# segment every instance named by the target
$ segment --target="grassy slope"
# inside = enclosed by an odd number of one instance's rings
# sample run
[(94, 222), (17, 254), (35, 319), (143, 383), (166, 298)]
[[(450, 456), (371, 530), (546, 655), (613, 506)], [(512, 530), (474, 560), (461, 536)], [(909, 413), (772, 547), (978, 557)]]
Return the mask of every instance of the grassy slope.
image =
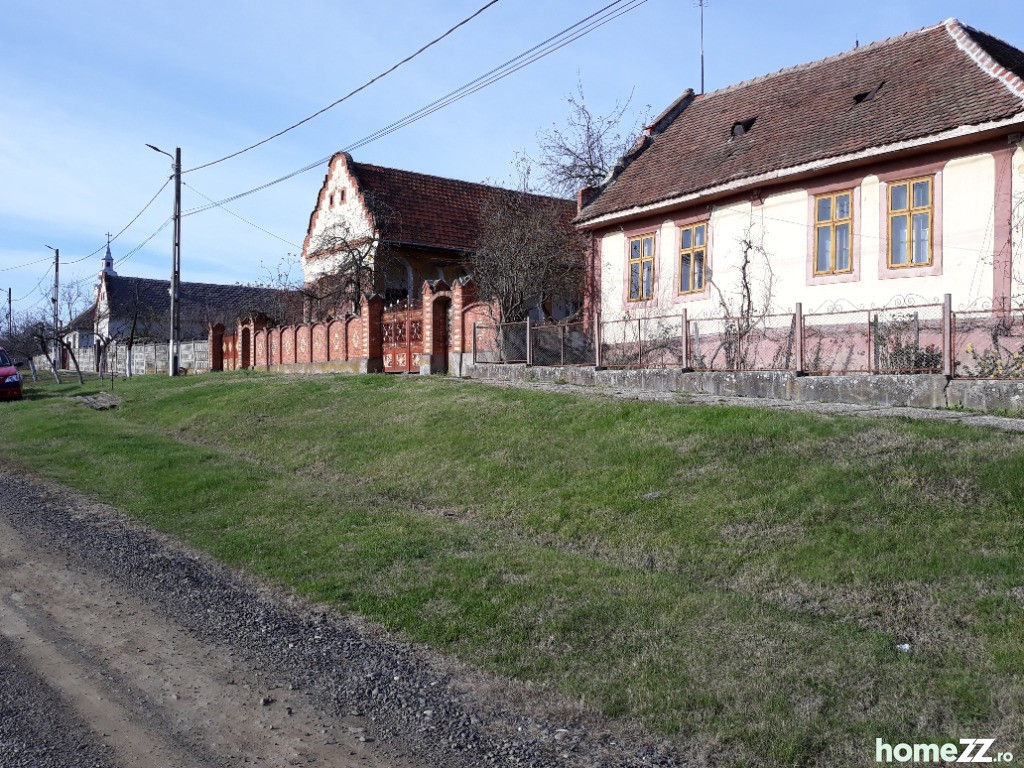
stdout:
[[(5, 450), (21, 461), (217, 555), (491, 670), (549, 684), (614, 716), (638, 720), (678, 741), (741, 764), (874, 763), (874, 740), (943, 742), (980, 734), (997, 738), (996, 747), (1013, 751), (1024, 713), (1024, 591), (1021, 559), (1024, 440), (950, 424), (860, 420), (743, 409), (675, 407), (496, 389), (446, 381), (375, 377), (288, 379), (234, 373), (176, 380), (153, 376), (117, 384), (125, 404), (113, 412), (94, 412), (63, 397), (79, 387), (36, 386), (23, 404), (4, 404)], [(894, 649), (910, 641), (910, 655)]]

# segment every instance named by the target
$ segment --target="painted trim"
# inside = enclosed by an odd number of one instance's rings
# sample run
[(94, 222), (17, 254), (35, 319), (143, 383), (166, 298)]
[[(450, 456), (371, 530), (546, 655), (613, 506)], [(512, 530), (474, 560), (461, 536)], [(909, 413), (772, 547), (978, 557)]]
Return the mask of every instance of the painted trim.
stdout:
[(1013, 161), (1016, 145), (1012, 145), (992, 153), (995, 164), (993, 260), (993, 308), (1009, 308), (1012, 297), (1013, 259), (1012, 227), (1013, 205), (1012, 189), (1014, 172)]
[(944, 23), (945, 30), (955, 42), (958, 48), (962, 51), (984, 72), (997, 81), (1018, 98), (1024, 100), (1024, 81), (1012, 72), (999, 65), (978, 43), (971, 39), (970, 34), (958, 20), (951, 18)]
[[(862, 188), (859, 182), (851, 188), (848, 181), (838, 184), (829, 184), (817, 185), (814, 192), (808, 191), (807, 203), (806, 266), (805, 285), (812, 286), (841, 283), (859, 282), (861, 277), (862, 223)], [(816, 207), (816, 200), (819, 195), (832, 194), (850, 190), (852, 207), (851, 236), (851, 271), (815, 275)]]
[[(879, 233), (878, 278), (883, 280), (932, 276), (942, 275), (943, 250), (942, 248), (944, 223), (943, 212), (943, 173), (940, 169), (932, 178), (932, 191), (933, 201), (931, 226), (932, 230), (932, 261), (930, 265), (919, 266), (889, 267), (889, 182), (879, 180)], [(909, 176), (889, 180), (891, 181), (908, 181), (918, 178)]]

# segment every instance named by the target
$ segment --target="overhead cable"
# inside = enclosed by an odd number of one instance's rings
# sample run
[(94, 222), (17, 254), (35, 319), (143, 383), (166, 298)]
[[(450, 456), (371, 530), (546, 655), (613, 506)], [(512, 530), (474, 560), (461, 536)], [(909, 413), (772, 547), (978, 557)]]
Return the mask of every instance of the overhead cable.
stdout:
[(312, 120), (364, 90), (376, 82), (382, 79), (438, 43), (500, 1), (491, 0), (475, 12), (388, 69), (316, 112), (280, 131), (256, 143), (218, 159), (183, 171), (183, 173), (189, 173), (209, 167), (238, 156), (269, 142)]

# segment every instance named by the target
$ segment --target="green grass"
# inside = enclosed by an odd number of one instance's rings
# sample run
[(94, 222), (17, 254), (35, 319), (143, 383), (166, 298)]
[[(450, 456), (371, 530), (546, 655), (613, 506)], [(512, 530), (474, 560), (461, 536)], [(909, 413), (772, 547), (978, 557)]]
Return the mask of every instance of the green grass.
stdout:
[(741, 408), (685, 407), (491, 388), (463, 382), (381, 376), (286, 378), (240, 373), (185, 378), (145, 377), (115, 383), (124, 405), (113, 411), (95, 412), (68, 398), (109, 384), (28, 385), (24, 403), (0, 404), (10, 456), (238, 566), (500, 674), (538, 682), (617, 719), (639, 724), (675, 742), (683, 752), (737, 765), (873, 765), (875, 742), (942, 742), (973, 736), (996, 737), (995, 748), (1013, 752), (1024, 721), (1024, 439), (949, 423), (831, 417)]

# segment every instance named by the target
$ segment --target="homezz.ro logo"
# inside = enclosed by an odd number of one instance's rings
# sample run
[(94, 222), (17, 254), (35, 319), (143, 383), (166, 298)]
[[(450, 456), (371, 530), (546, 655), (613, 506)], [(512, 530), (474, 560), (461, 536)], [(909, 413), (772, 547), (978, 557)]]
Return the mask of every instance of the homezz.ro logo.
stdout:
[(910, 762), (919, 763), (935, 762), (952, 763), (1008, 763), (1013, 761), (1013, 754), (1009, 752), (994, 752), (990, 749), (995, 739), (959, 739), (959, 747), (956, 743), (934, 744), (914, 744), (900, 743), (893, 746), (878, 738), (876, 742), (876, 763), (906, 763)]

